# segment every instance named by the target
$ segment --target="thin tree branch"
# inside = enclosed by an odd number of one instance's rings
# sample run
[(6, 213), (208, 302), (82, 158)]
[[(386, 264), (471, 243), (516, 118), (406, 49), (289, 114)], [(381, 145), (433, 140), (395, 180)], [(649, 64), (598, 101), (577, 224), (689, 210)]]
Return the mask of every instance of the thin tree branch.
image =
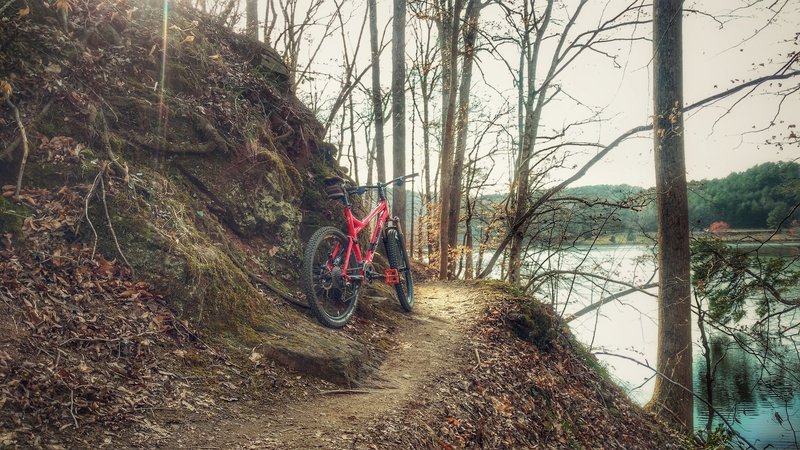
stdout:
[(627, 360), (635, 363), (650, 370), (670, 383), (687, 392), (705, 404), (710, 409), (721, 418), (732, 433), (754, 450), (758, 449), (738, 432), (724, 416), (703, 398), (697, 394), (689, 387), (683, 386), (661, 372), (649, 365), (649, 363), (643, 363), (634, 358), (627, 356), (608, 352), (604, 352), (591, 352), (595, 355), (603, 355), (615, 357)]
[(656, 296), (644, 290), (658, 287), (658, 283), (648, 283), (639, 287), (632, 287), (603, 298), (587, 306), (565, 318), (564, 321), (568, 323), (580, 317), (601, 307), (602, 306), (615, 300), (633, 293), (640, 292), (655, 297)]

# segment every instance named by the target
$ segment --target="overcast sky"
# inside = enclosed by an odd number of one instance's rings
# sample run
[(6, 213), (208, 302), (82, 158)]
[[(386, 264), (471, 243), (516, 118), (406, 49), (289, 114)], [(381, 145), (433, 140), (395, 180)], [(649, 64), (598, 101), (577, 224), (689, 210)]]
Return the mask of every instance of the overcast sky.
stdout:
[[(684, 13), (684, 99), (688, 104), (748, 80), (773, 73), (789, 59), (789, 53), (800, 51), (800, 1), (794, 0), (686, 0), (686, 10), (702, 10), (702, 14), (690, 12)], [(780, 104), (778, 96), (770, 93), (780, 89), (775, 84), (756, 90), (744, 99), (738, 95), (686, 116), (686, 143), (687, 175), (690, 180), (722, 177), (765, 161), (794, 160), (800, 158), (800, 146), (788, 144), (782, 149), (766, 143), (773, 136), (783, 143), (800, 115), (800, 93), (789, 97)], [(620, 43), (618, 50), (618, 68), (603, 56), (586, 54), (566, 72), (560, 82), (568, 94), (596, 110), (602, 110), (598, 124), (582, 128), (581, 134), (572, 138), (591, 142), (608, 143), (623, 131), (649, 122), (652, 109), (651, 42), (640, 41), (631, 45)], [(593, 168), (575, 185), (624, 183), (646, 187), (654, 184), (652, 134), (645, 133), (626, 142)], [(516, 91), (505, 65), (483, 53), (473, 79), (475, 100), (500, 108), (504, 98), (515, 104)], [(588, 115), (587, 110), (565, 101), (547, 106), (543, 123), (555, 129)], [(325, 40), (314, 70), (322, 73), (339, 74), (342, 50), (341, 39), (337, 34)], [(590, 25), (628, 5), (629, 1), (613, 0), (607, 3), (591, 0), (583, 16)], [(366, 6), (366, 0), (353, 0), (342, 3), (348, 11), (350, 40), (355, 42)], [(508, 162), (500, 160), (493, 165), (493, 178), (498, 184), (494, 190), (507, 190)], [(315, 79), (316, 89), (335, 95), (339, 80), (319, 74)], [(392, 0), (378, 0), (379, 29), (383, 30), (391, 18)], [(493, 31), (499, 22), (497, 7), (489, 5), (481, 18), (481, 26)], [(388, 47), (382, 58), (382, 83), (387, 93), (391, 75), (390, 52)], [(368, 56), (368, 31), (363, 36), (360, 67), (365, 67)], [(422, 159), (420, 139), (417, 133), (416, 157), (418, 170)], [(800, 86), (799, 77), (782, 83), (782, 89)], [(414, 52), (410, 31), (406, 36), (408, 60)], [(593, 155), (585, 151), (570, 162), (577, 164)], [(391, 126), (386, 124), (386, 148), (391, 149)], [(781, 105), (775, 124), (765, 132), (753, 132), (769, 126)], [(411, 125), (407, 129), (407, 150), (411, 151)], [(497, 145), (494, 140), (486, 140), (484, 152)], [(366, 144), (362, 140), (357, 143), (361, 154), (366, 152)], [(564, 171), (554, 175), (553, 182), (571, 173)], [(311, 90), (310, 85), (300, 86), (301, 96)], [(369, 100), (362, 99), (362, 109), (369, 110)], [(407, 99), (407, 115), (411, 118), (411, 101)], [(573, 10), (575, 1), (566, 0), (567, 8)], [(301, 0), (298, 12), (309, 1)], [(369, 75), (362, 81), (369, 87)], [(744, 9), (735, 9), (746, 4), (753, 5)], [(731, 113), (726, 111), (738, 100)], [(364, 165), (360, 170), (362, 176), (367, 171)], [(406, 166), (411, 169), (410, 154)], [(385, 37), (391, 39), (390, 28)]]
[[(800, 2), (790, 2), (763, 31), (755, 33), (770, 22), (769, 12), (762, 9), (739, 10), (736, 17), (725, 17), (738, 2), (729, 0), (702, 1), (702, 7), (726, 21), (722, 26), (705, 15), (689, 14), (684, 15), (684, 96), (686, 105), (745, 81), (773, 73), (789, 59), (788, 53), (800, 51), (797, 33), (800, 29)], [(800, 123), (800, 95), (795, 94), (784, 101), (774, 126), (765, 132), (752, 133), (768, 126), (778, 112), (779, 97), (767, 93), (776, 90), (774, 83), (771, 89), (759, 89), (735, 107), (729, 115), (723, 115), (742, 95), (735, 96), (696, 113), (690, 113), (685, 117), (687, 176), (691, 180), (723, 177), (765, 161), (794, 160), (800, 157), (800, 148), (797, 144), (786, 146), (782, 149), (765, 143), (771, 136), (786, 137), (789, 133), (789, 125)], [(616, 90), (603, 90), (609, 111), (616, 111), (620, 115), (609, 121), (610, 130), (603, 130), (601, 142), (606, 142), (620, 131), (645, 122), (652, 109), (651, 70), (649, 48), (645, 47), (634, 53)], [(607, 160), (592, 169), (579, 184), (612, 183), (622, 182), (649, 187), (654, 184), (653, 152), (651, 136), (632, 141), (612, 152)], [(800, 85), (800, 78), (783, 83), (784, 87)], [(605, 75), (612, 79), (620, 71), (608, 70)], [(645, 107), (642, 96), (648, 100)], [(756, 12), (758, 17), (748, 17)]]
[[(702, 1), (702, 11), (711, 15), (688, 13), (684, 14), (684, 100), (689, 104), (746, 81), (773, 73), (789, 59), (789, 53), (800, 51), (800, 2), (788, 2), (777, 16), (765, 7), (774, 2), (760, 2), (764, 5), (736, 11), (732, 9), (745, 2), (733, 0)], [(756, 90), (727, 113), (728, 109), (745, 96), (741, 94), (685, 116), (687, 176), (690, 180), (719, 178), (766, 161), (795, 160), (800, 158), (800, 147), (797, 143), (780, 148), (766, 143), (773, 135), (782, 143), (791, 130), (789, 126), (800, 122), (800, 94), (795, 93), (780, 104), (780, 97), (772, 94), (779, 88), (774, 84)], [(582, 140), (607, 143), (628, 129), (648, 123), (652, 114), (652, 43), (641, 42), (631, 45), (619, 44), (620, 68), (614, 67), (605, 56), (589, 55), (571, 68), (561, 82), (570, 95), (593, 107), (603, 108), (602, 119), (596, 126), (585, 129)], [(593, 167), (576, 185), (623, 183), (647, 187), (655, 185), (652, 133), (643, 133), (612, 151), (607, 158)], [(557, 103), (546, 110), (544, 123), (556, 127), (586, 113), (570, 103), (560, 108)], [(504, 79), (504, 68), (497, 64), (483, 63), (483, 69), (488, 80)], [(598, 1), (583, 16), (596, 18), (603, 14)], [(799, 78), (782, 83), (783, 88), (800, 86)], [(578, 163), (592, 156), (591, 152), (574, 161)], [(687, 9), (701, 9), (697, 5), (687, 2)], [(610, 2), (613, 6), (622, 7), (622, 2)], [(569, 175), (569, 171), (562, 171), (562, 178)], [(774, 118), (775, 126), (768, 127)], [(765, 132), (754, 132), (769, 127)]]

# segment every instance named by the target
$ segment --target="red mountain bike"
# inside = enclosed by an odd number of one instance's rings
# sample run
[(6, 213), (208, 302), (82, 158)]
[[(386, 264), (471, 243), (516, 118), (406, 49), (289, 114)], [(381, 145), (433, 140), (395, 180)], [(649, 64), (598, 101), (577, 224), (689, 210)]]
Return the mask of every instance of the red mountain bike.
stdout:
[[(323, 227), (316, 231), (310, 239), (306, 248), (301, 276), (301, 281), (309, 304), (316, 317), (323, 325), (333, 328), (342, 327), (349, 321), (356, 308), (360, 288), (363, 282), (370, 282), (376, 279), (383, 279), (387, 284), (394, 285), (401, 307), (408, 312), (412, 311), (414, 300), (412, 274), (398, 217), (391, 217), (386, 195), (386, 187), (395, 184), (401, 184), (406, 180), (419, 175), (415, 173), (399, 177), (385, 183), (352, 187), (345, 187), (343, 178), (333, 177), (324, 179), (326, 193), (329, 198), (343, 201), (345, 207), (344, 211), (348, 229), (347, 235), (335, 227)], [(353, 216), (350, 195), (362, 195), (373, 188), (378, 191), (378, 205), (361, 221)], [(372, 263), (378, 240), (381, 235), (390, 267), (382, 275), (374, 270)], [(373, 219), (377, 219), (367, 251), (363, 253), (358, 241), (358, 235)]]

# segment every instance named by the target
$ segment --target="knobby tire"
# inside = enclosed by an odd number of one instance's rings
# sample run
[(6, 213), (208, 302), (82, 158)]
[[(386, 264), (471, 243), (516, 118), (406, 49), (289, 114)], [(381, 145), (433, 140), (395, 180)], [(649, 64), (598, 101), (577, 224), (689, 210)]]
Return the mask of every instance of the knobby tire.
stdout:
[[(341, 328), (350, 320), (356, 308), (360, 285), (359, 280), (347, 284), (331, 270), (325, 266), (328, 261), (333, 261), (337, 267), (344, 271), (345, 269), (337, 264), (344, 264), (348, 239), (339, 229), (332, 227), (323, 227), (316, 231), (310, 239), (306, 248), (301, 275), (301, 281), (309, 306), (320, 323), (331, 328)], [(355, 255), (350, 255), (351, 269), (356, 264)], [(338, 241), (339, 247), (336, 255), (331, 254)]]
[(389, 229), (386, 233), (386, 237), (384, 242), (390, 267), (397, 270), (400, 277), (400, 282), (394, 285), (400, 305), (404, 311), (411, 312), (414, 304), (413, 279), (409, 262), (401, 236), (396, 229)]

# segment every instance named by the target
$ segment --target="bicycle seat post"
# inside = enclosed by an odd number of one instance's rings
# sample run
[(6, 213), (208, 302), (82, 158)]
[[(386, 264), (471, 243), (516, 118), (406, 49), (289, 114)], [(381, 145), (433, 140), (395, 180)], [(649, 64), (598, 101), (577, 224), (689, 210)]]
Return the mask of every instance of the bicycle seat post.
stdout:
[(347, 192), (347, 189), (343, 189), (344, 193), (344, 202), (347, 209), (348, 207), (348, 209), (352, 207), (352, 204), (349, 198), (349, 196)]
[(380, 200), (384, 200), (386, 199), (385, 194), (385, 186), (381, 183), (380, 182), (377, 184), (378, 190), (379, 201)]

